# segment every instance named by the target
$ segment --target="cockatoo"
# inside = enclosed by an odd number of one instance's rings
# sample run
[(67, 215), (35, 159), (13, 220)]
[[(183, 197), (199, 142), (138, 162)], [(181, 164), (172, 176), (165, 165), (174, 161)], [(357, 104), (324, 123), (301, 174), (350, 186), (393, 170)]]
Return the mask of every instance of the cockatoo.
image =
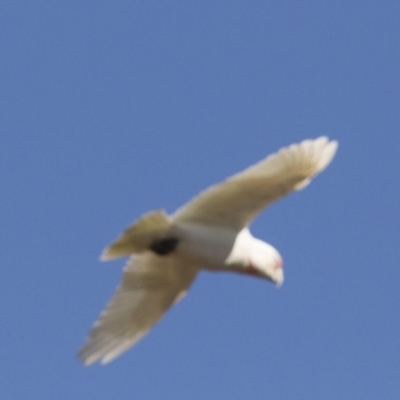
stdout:
[(200, 270), (229, 271), (261, 277), (281, 286), (284, 278), (282, 258), (277, 250), (269, 244), (252, 236), (248, 227), (261, 210), (290, 192), (302, 189), (310, 183), (311, 179), (326, 168), (335, 155), (338, 145), (336, 141), (329, 141), (327, 137), (320, 137), (314, 140), (307, 140), (282, 149), (254, 165), (218, 184), (210, 187), (191, 200), (171, 215), (162, 210), (153, 211), (144, 215), (123, 232), (100, 256), (103, 261), (129, 255), (129, 260), (124, 270), (122, 281), (115, 294), (91, 329), (88, 339), (78, 354), (84, 364), (89, 365), (97, 361), (104, 364), (113, 360), (139, 341), (156, 323), (170, 307), (182, 299)]

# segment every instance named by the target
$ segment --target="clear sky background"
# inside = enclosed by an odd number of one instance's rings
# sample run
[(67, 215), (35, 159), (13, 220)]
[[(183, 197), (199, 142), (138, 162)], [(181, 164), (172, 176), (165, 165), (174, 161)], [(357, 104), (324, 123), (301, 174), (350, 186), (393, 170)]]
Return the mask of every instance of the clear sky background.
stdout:
[[(220, 399), (356, 399), (400, 399), (399, 183), (400, 169), (400, 1), (178, 1), (3, 1), (0, 10), (0, 236), (0, 316), (0, 399)], [(170, 213), (201, 190), (250, 165), (283, 146), (325, 134), (341, 143), (334, 162), (305, 191), (289, 196), (262, 214), (252, 226), (253, 234), (277, 247), (284, 257), (286, 281), (279, 291), (266, 281), (230, 274), (201, 273), (185, 300), (175, 308), (136, 347), (108, 366), (83, 367), (75, 356), (90, 327), (118, 285), (125, 259), (106, 264), (98, 262), (99, 252), (131, 222), (148, 210), (164, 207)]]

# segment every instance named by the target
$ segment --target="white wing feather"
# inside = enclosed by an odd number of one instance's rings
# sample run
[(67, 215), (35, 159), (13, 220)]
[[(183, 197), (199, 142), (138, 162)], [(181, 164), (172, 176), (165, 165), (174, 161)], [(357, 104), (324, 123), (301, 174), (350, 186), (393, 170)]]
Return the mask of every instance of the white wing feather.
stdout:
[(83, 346), (78, 355), (85, 364), (89, 365), (100, 360), (102, 364), (110, 362), (139, 341), (173, 304), (181, 299), (196, 276), (197, 269), (182, 263), (174, 257), (163, 258), (149, 253), (132, 256), (125, 268), (122, 281), (114, 296), (90, 331), (87, 343)]
[(281, 150), (258, 163), (231, 177), (219, 184), (210, 187), (175, 212), (172, 216), (175, 222), (196, 222), (227, 227), (235, 229), (241, 229), (249, 224), (262, 209), (292, 191), (302, 189), (310, 182), (312, 178), (326, 168), (335, 155), (338, 145), (336, 141), (329, 141), (327, 137), (321, 137), (314, 140), (306, 140), (298, 144), (294, 144)]

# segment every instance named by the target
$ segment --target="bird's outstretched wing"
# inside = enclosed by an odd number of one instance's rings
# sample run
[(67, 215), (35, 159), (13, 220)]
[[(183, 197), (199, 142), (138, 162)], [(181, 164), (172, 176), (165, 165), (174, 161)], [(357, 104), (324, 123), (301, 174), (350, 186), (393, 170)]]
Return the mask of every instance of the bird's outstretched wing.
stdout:
[(142, 338), (167, 310), (172, 305), (183, 297), (196, 275), (197, 269), (181, 262), (175, 257), (159, 257), (150, 253), (132, 256), (125, 268), (122, 281), (114, 296), (90, 331), (87, 343), (82, 347), (78, 354), (79, 357), (87, 366), (99, 360), (104, 364), (113, 360)]
[(292, 191), (304, 188), (312, 179), (316, 175), (326, 168), (335, 155), (338, 145), (336, 141), (329, 141), (327, 137), (320, 137), (314, 140), (307, 140), (282, 149), (256, 164), (218, 184), (210, 187), (175, 212), (172, 216), (175, 222), (196, 222), (227, 227), (239, 230), (249, 224), (262, 209)]

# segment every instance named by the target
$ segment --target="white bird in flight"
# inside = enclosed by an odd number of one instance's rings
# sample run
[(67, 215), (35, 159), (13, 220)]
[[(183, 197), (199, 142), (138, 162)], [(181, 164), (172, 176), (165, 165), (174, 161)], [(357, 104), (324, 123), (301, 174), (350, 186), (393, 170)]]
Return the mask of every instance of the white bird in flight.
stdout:
[(87, 342), (80, 350), (78, 355), (85, 365), (89, 365), (97, 361), (105, 364), (119, 356), (143, 337), (173, 304), (177, 303), (184, 295), (200, 270), (229, 271), (252, 275), (270, 280), (279, 286), (283, 283), (283, 263), (279, 252), (269, 244), (252, 236), (248, 227), (260, 211), (278, 199), (293, 191), (302, 189), (310, 183), (311, 179), (327, 167), (335, 155), (338, 145), (336, 141), (329, 141), (327, 137), (320, 137), (314, 140), (306, 140), (283, 149), (217, 185), (211, 186), (169, 216), (162, 209), (147, 213), (125, 230), (102, 254), (101, 260), (109, 260), (127, 255), (131, 256), (124, 270), (122, 281), (115, 294), (91, 329)]

